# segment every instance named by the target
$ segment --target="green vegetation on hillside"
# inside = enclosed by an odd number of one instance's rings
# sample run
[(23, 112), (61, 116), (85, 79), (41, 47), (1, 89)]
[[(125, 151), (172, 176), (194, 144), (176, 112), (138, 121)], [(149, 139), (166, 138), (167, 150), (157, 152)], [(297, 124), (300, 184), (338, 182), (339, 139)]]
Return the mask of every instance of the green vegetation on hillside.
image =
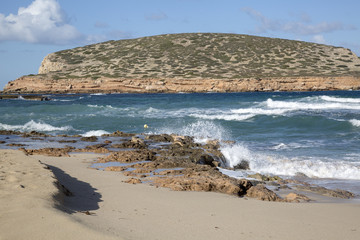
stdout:
[(228, 79), (255, 77), (260, 78), (264, 77), (319, 76), (360, 75), (360, 59), (348, 49), (298, 41), (233, 34), (197, 33), (190, 33), (186, 34), (177, 34), (163, 35), (134, 39), (105, 42), (57, 52), (48, 56), (48, 61), (63, 64), (61, 69), (52, 69), (48, 66), (46, 71), (56, 79), (85, 77), (95, 79), (102, 77), (121, 78), (205, 78)]

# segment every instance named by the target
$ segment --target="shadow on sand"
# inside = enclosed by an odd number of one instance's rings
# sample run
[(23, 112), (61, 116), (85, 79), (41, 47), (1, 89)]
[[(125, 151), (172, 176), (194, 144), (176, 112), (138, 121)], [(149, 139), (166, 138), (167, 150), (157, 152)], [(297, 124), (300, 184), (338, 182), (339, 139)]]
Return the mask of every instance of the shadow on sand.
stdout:
[(62, 199), (61, 205), (57, 205), (56, 207), (69, 213), (80, 212), (85, 212), (93, 210), (99, 209), (99, 205), (98, 203), (102, 201), (101, 199), (102, 195), (95, 191), (98, 189), (93, 188), (90, 184), (79, 180), (71, 176), (62, 170), (56, 167), (49, 165), (47, 165), (53, 172), (59, 183), (59, 186), (65, 195)]

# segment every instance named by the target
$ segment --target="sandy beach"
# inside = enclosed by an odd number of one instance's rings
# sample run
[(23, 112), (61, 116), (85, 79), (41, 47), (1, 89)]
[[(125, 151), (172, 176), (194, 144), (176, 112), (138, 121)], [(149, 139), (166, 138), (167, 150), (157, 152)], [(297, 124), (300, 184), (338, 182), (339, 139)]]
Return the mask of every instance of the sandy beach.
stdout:
[[(120, 172), (102, 171), (88, 168), (98, 155), (94, 154), (72, 154), (68, 157), (53, 157), (37, 155), (27, 156), (22, 152), (14, 150), (0, 150), (0, 239), (148, 239), (280, 239), (357, 239), (360, 231), (360, 203), (355, 201), (336, 203), (290, 203), (268, 202), (216, 193), (202, 192), (178, 192), (142, 184), (129, 184), (122, 182), (127, 178)], [(73, 196), (67, 196), (56, 186), (56, 180), (71, 192)]]

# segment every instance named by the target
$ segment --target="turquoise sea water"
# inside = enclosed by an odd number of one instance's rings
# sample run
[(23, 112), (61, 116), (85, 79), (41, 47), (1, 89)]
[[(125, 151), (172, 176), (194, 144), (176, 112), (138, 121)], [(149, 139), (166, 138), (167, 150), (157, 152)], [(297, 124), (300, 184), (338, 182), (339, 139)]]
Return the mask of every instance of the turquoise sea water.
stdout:
[[(53, 134), (66, 134), (99, 135), (116, 131), (142, 133), (172, 133), (194, 136), (199, 142), (207, 139), (236, 140), (236, 145), (222, 145), (222, 150), (227, 159), (227, 165), (232, 166), (243, 160), (249, 161), (251, 169), (258, 172), (288, 176), (293, 176), (301, 172), (317, 181), (321, 179), (325, 183), (334, 185), (347, 183), (350, 190), (360, 191), (360, 91), (340, 91), (338, 92), (304, 92), (286, 93), (282, 92), (260, 93), (215, 93), (193, 94), (118, 94), (68, 95), (50, 95), (52, 101), (45, 102), (21, 100), (0, 100), (0, 130), (37, 131)], [(144, 130), (144, 124), (150, 127)]]

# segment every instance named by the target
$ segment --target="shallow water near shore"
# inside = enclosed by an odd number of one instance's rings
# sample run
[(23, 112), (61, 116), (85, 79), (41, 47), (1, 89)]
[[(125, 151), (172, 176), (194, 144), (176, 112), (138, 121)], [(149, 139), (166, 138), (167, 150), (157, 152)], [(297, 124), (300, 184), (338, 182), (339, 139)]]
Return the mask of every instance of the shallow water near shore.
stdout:
[[(232, 140), (237, 142), (233, 145), (225, 144), (221, 148), (229, 166), (233, 167), (243, 160), (249, 161), (251, 171), (288, 177), (304, 174), (309, 177), (308, 181), (333, 188), (340, 188), (360, 194), (360, 91), (340, 91), (338, 92), (304, 92), (286, 93), (282, 92), (260, 93), (214, 93), (192, 94), (112, 94), (66, 95), (48, 95), (52, 100), (48, 102), (38, 102), (19, 99), (0, 100), (0, 130), (37, 131), (53, 135), (62, 134), (79, 134), (85, 136), (100, 135), (118, 130), (135, 133), (171, 133), (194, 136), (199, 142), (209, 139)], [(53, 141), (44, 142), (26, 139), (16, 136), (1, 135), (0, 141), (6, 141), (6, 144), (0, 144), (0, 148), (10, 148), (7, 143), (13, 142), (26, 144), (28, 148), (59, 147), (66, 145)], [(236, 176), (247, 173), (231, 171), (229, 175)], [(83, 147), (80, 141), (73, 146)], [(150, 128), (143, 128), (146, 123)]]

